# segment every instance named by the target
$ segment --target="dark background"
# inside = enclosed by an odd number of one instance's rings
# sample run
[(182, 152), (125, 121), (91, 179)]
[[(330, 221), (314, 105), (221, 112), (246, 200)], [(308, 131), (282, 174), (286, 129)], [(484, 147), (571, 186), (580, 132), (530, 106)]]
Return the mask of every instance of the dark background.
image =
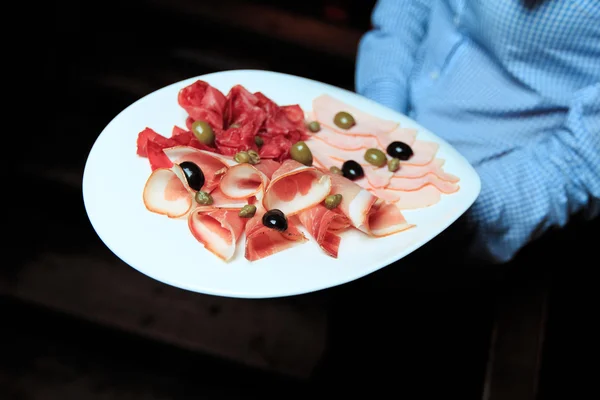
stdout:
[(40, 78), (30, 93), (29, 113), (39, 119), (27, 130), (34, 143), (23, 167), (25, 177), (14, 184), (18, 193), (31, 193), (31, 182), (35, 182), (35, 202), (17, 202), (5, 226), (12, 236), (0, 274), (0, 399), (75, 399), (302, 398), (324, 392), (344, 396), (361, 392), (378, 399), (384, 391), (414, 399), (455, 395), (463, 399), (533, 399), (537, 399), (570, 398), (593, 393), (597, 310), (598, 296), (594, 277), (598, 224), (575, 223), (563, 232), (547, 235), (507, 266), (460, 266), (441, 253), (436, 267), (422, 254), (434, 249), (427, 246), (408, 258), (403, 265), (331, 290), (292, 298), (264, 301), (225, 299), (185, 292), (150, 280), (119, 261), (101, 243), (89, 225), (81, 199), (81, 175), (89, 149), (106, 124), (127, 105), (161, 87), (194, 76), (227, 69), (255, 68), (299, 75), (353, 90), (356, 41), (368, 29), (373, 0), (237, 1), (168, 0), (109, 2), (64, 2), (44, 6), (27, 25), (33, 32), (35, 63), (23, 63), (23, 68), (34, 66)]

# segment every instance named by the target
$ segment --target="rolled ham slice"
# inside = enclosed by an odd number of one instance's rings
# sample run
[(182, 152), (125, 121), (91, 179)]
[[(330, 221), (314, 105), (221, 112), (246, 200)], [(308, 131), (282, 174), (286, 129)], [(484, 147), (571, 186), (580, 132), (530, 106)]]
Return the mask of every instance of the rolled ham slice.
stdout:
[(340, 235), (336, 234), (351, 226), (350, 220), (340, 212), (334, 210), (330, 210), (320, 204), (298, 214), (298, 219), (302, 225), (316, 241), (325, 253), (332, 257), (337, 258), (339, 246), (341, 241)]
[(186, 215), (190, 210), (193, 204), (192, 189), (187, 186), (183, 172), (178, 165), (174, 165), (170, 168), (156, 168), (150, 175), (144, 187), (142, 198), (145, 206), (149, 211), (159, 214), (168, 216), (170, 218), (177, 218)]
[(273, 174), (263, 200), (263, 204), (266, 209), (280, 209), (286, 216), (291, 216), (316, 205), (320, 203), (329, 195), (332, 185), (331, 178), (314, 166), (306, 166), (292, 159), (289, 159), (284, 161), (278, 169)]
[(205, 183), (202, 189), (203, 191), (210, 192), (216, 188), (225, 172), (230, 166), (235, 165), (235, 162), (226, 157), (209, 151), (201, 150), (188, 146), (174, 146), (176, 147), (166, 148), (163, 150), (166, 156), (175, 164), (179, 164), (185, 161), (193, 162), (199, 166), (203, 172), (205, 177)]
[(245, 227), (246, 241), (245, 254), (245, 258), (251, 261), (256, 261), (280, 252), (299, 244), (309, 241), (306, 237), (296, 226), (293, 219), (288, 219), (288, 230), (281, 232), (267, 227), (262, 224), (262, 217), (266, 211), (262, 207), (258, 207), (255, 216), (248, 221)]
[(269, 182), (269, 178), (254, 166), (248, 163), (244, 163), (230, 167), (224, 175), (219, 184), (219, 188), (224, 195), (232, 199), (245, 199), (256, 195), (260, 192), (265, 190)]
[(416, 225), (408, 223), (396, 204), (392, 203), (387, 203), (380, 199), (373, 207), (369, 214), (368, 223), (368, 228), (372, 236), (379, 237), (388, 236), (414, 227)]
[[(360, 110), (329, 95), (324, 94), (315, 98), (312, 103), (314, 115), (321, 125), (324, 125), (335, 131), (358, 135), (373, 135), (378, 136), (392, 131), (397, 128), (399, 124), (397, 122), (378, 118), (365, 112)], [(342, 129), (336, 126), (334, 122), (335, 115), (341, 111), (349, 112), (353, 117), (355, 121), (355, 125), (347, 130)]]
[(192, 211), (188, 217), (188, 226), (193, 236), (209, 251), (225, 261), (229, 261), (235, 253), (237, 242), (243, 232), (248, 219), (239, 217), (239, 209), (211, 209), (199, 208)]
[(223, 193), (219, 187), (218, 187), (210, 193), (213, 200), (213, 204), (207, 206), (203, 206), (196, 203), (197, 207), (215, 208), (234, 209), (240, 209), (245, 205), (253, 202), (252, 198), (234, 199), (227, 196)]

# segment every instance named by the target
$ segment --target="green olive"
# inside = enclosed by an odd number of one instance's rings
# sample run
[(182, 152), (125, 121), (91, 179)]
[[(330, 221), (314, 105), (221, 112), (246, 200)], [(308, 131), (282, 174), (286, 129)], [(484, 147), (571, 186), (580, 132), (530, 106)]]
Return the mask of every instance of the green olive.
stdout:
[(254, 165), (259, 163), (260, 162), (260, 158), (259, 154), (255, 151), (253, 150), (249, 150), (247, 153), (249, 157), (249, 163)]
[(208, 193), (203, 191), (199, 191), (195, 194), (195, 198), (196, 202), (202, 205), (209, 205), (213, 204), (213, 200), (212, 196)]
[(254, 216), (256, 212), (257, 209), (255, 205), (247, 204), (240, 210), (239, 215), (240, 217), (245, 218), (250, 218)]
[(308, 166), (312, 166), (313, 162), (313, 157), (311, 151), (304, 141), (299, 141), (292, 146), (290, 150), (290, 154), (291, 158), (300, 163)]
[(333, 166), (329, 169), (331, 173), (339, 175), (343, 175), (343, 174), (342, 170), (339, 167)]
[(349, 129), (353, 126), (355, 125), (355, 121), (352, 115), (347, 112), (342, 111), (337, 113), (334, 118), (334, 124), (343, 129)]
[(333, 194), (335, 195), (330, 195), (325, 198), (324, 203), (325, 207), (331, 210), (335, 208), (341, 203), (342, 199), (342, 195), (340, 194)]
[(364, 157), (365, 161), (369, 162), (369, 163), (378, 167), (380, 167), (384, 166), (387, 162), (387, 158), (385, 154), (380, 150), (376, 148), (370, 148), (365, 152)]
[(315, 133), (319, 131), (320, 131), (320, 123), (317, 121), (313, 121), (308, 124), (308, 128), (311, 132)]
[(392, 172), (393, 172), (397, 171), (400, 167), (400, 160), (397, 158), (392, 158), (388, 161), (387, 166), (388, 164), (388, 170)]
[(236, 162), (241, 164), (244, 163), (248, 163), (250, 162), (250, 158), (248, 153), (244, 151), (242, 151), (235, 154), (234, 159)]
[(206, 122), (201, 120), (196, 120), (198, 121), (194, 121), (191, 128), (192, 132), (197, 139), (199, 141), (204, 144), (212, 146), (214, 144), (215, 136), (213, 130), (210, 125)]
[(263, 138), (257, 135), (257, 136), (254, 137), (255, 144), (259, 147), (263, 145), (264, 143), (264, 142)]

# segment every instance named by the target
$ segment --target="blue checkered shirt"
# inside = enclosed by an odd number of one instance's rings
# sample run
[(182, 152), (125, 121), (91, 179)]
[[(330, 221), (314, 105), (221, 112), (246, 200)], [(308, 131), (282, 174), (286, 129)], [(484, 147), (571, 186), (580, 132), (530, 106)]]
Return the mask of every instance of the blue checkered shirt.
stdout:
[(357, 58), (356, 83), (357, 92), (409, 116), (450, 143), (472, 163), (483, 181), (480, 196), (464, 216), (476, 233), (474, 247), (478, 254), (492, 262), (508, 262), (529, 242), (549, 230), (563, 226), (577, 213), (591, 219), (599, 215), (600, 205), (600, 0), (549, 0), (533, 10), (523, 7), (521, 0), (379, 0), (372, 14), (372, 29), (362, 37)]

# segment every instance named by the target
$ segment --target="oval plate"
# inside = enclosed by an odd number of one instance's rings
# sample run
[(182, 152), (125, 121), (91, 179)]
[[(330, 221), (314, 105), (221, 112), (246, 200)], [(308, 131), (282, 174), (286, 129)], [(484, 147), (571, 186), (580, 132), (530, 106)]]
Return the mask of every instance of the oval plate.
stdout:
[[(213, 295), (243, 298), (269, 298), (302, 294), (328, 288), (355, 280), (397, 261), (425, 244), (448, 227), (471, 206), (479, 194), (481, 182), (478, 174), (463, 156), (446, 142), (405, 116), (349, 91), (308, 79), (274, 72), (255, 70), (232, 70), (194, 77), (162, 88), (140, 99), (118, 114), (99, 135), (88, 156), (83, 177), (83, 199), (88, 216), (99, 237), (112, 252), (130, 266), (151, 278), (182, 289)], [(383, 238), (370, 238), (354, 229), (343, 234), (337, 260), (327, 256), (310, 236), (308, 242), (252, 263), (244, 258), (244, 235), (233, 259), (226, 264), (206, 250), (190, 233), (185, 220), (174, 220), (149, 212), (142, 203), (142, 190), (151, 171), (148, 160), (136, 155), (137, 134), (147, 126), (168, 137), (174, 125), (185, 127), (186, 112), (177, 104), (177, 91), (199, 79), (204, 80), (226, 94), (233, 85), (240, 84), (252, 92), (260, 91), (280, 105), (298, 104), (306, 111), (311, 110), (313, 98), (325, 93), (375, 116), (398, 121), (402, 126), (418, 128), (418, 139), (434, 141), (440, 145), (437, 157), (445, 159), (444, 170), (460, 178), (460, 190), (450, 195), (442, 195), (441, 201), (428, 208), (402, 211), (406, 219), (417, 227)]]

